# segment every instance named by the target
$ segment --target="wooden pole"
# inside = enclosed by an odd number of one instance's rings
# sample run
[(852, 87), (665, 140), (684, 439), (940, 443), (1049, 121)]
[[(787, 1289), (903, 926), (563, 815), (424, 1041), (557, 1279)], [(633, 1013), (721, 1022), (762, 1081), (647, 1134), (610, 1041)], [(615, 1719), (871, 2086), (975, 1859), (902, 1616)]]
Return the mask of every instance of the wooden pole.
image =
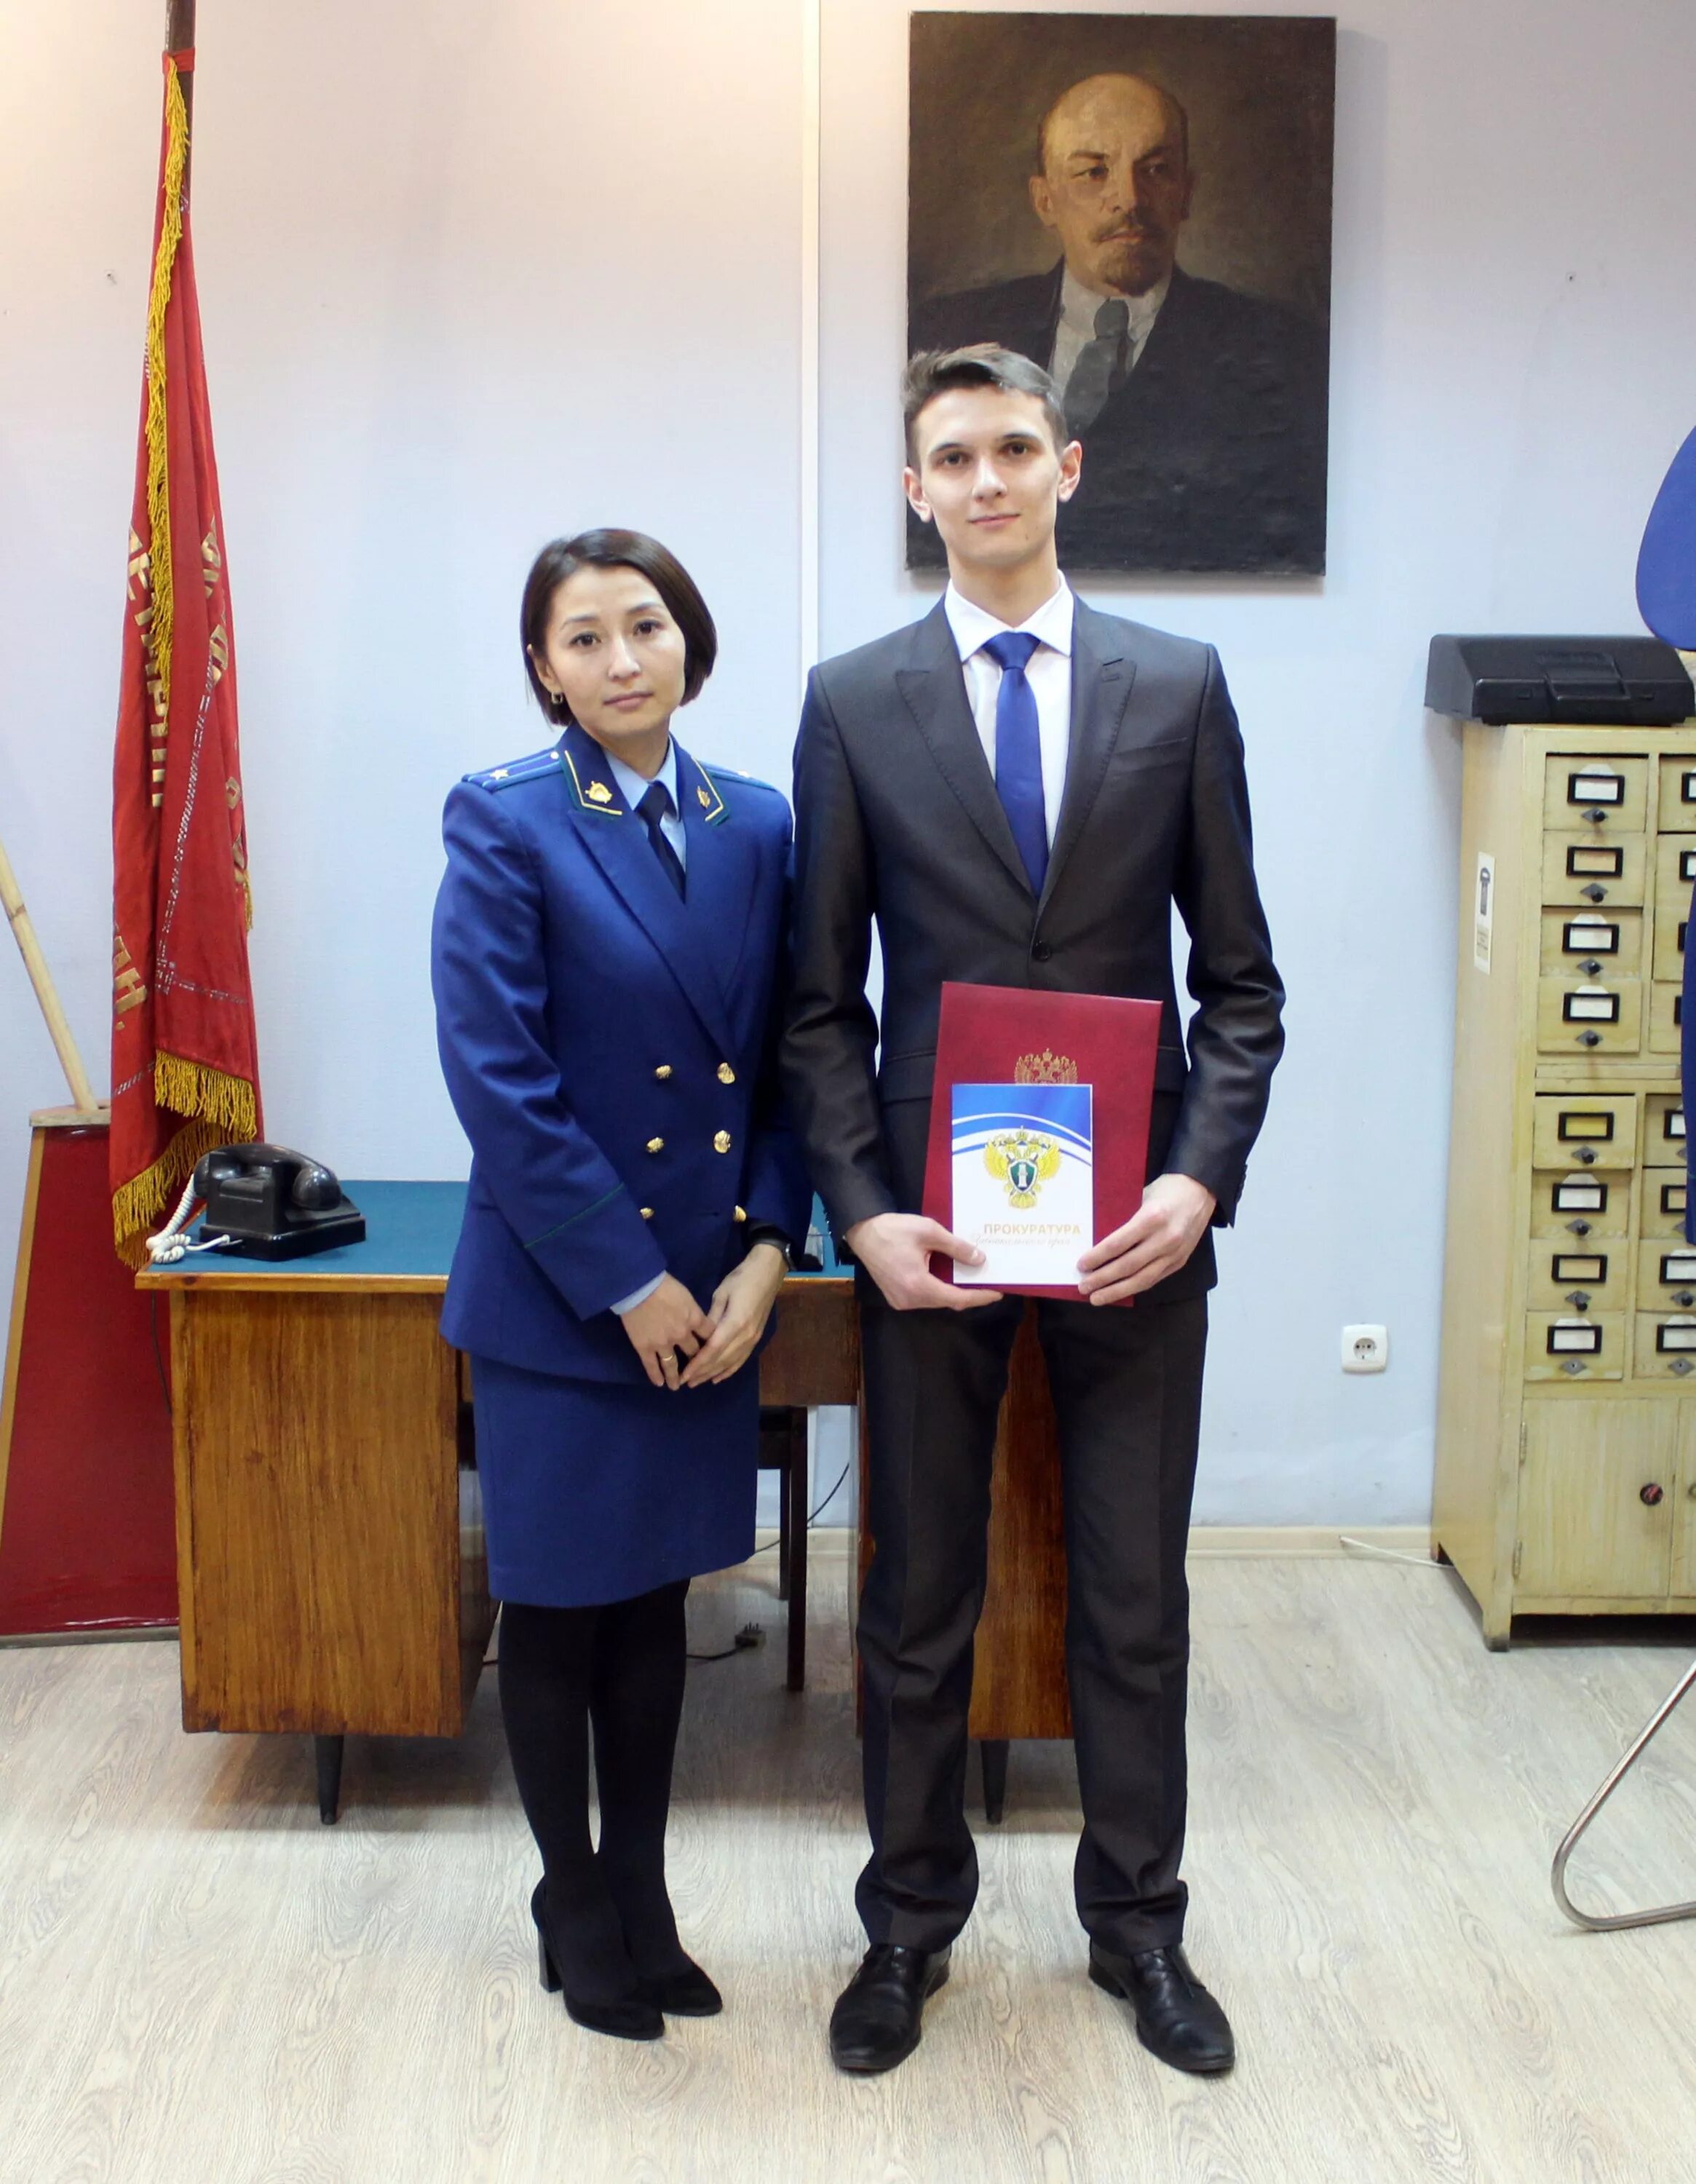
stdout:
[(0, 899), (16, 939), (72, 1095), (76, 1110), (94, 1120), (101, 1112), (42, 951), (3, 844), (0, 842)]
[[(195, 42), (196, 21), (196, 0), (168, 0), (164, 52), (175, 53), (192, 48)], [(194, 76), (192, 70), (179, 77), (186, 116), (192, 125)], [(185, 195), (187, 188), (188, 165), (184, 166)], [(192, 163), (192, 135), (189, 157)]]

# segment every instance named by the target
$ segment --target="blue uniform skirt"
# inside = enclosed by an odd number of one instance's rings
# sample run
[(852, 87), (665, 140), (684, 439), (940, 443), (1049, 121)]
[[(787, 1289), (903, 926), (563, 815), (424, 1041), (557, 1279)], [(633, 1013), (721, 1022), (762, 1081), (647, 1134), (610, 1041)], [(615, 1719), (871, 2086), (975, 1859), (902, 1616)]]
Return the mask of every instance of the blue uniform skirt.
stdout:
[(679, 1391), (541, 1374), (477, 1355), (472, 1360), (477, 1461), (483, 1495), (491, 1594), (498, 1600), (559, 1607), (603, 1604), (741, 1562), (753, 1552), (759, 1428), (758, 1366), (753, 1360), (725, 1384)]

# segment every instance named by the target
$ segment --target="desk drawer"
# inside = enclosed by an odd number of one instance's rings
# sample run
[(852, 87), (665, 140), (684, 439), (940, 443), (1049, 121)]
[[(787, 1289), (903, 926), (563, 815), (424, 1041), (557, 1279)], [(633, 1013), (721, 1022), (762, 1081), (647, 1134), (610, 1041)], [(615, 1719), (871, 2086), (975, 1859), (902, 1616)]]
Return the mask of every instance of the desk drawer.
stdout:
[(1591, 1315), (1532, 1311), (1527, 1314), (1525, 1378), (1532, 1381), (1585, 1379), (1619, 1380), (1624, 1377), (1625, 1313), (1620, 1312)]
[(1643, 1164), (1649, 1168), (1686, 1165), (1687, 1156), (1684, 1108), (1680, 1095), (1647, 1095), (1643, 1131)]
[(1545, 905), (1604, 907), (1640, 906), (1645, 900), (1646, 846), (1643, 837), (1626, 834), (1614, 839), (1598, 839), (1594, 828), (1586, 831), (1559, 831), (1544, 836), (1541, 900)]
[(1696, 1312), (1696, 1247), (1678, 1239), (1656, 1238), (1646, 1240), (1639, 1245), (1638, 1305), (1640, 1311)]
[(1577, 1058), (1596, 1055), (1636, 1055), (1641, 1046), (1642, 983), (1636, 979), (1545, 978), (1539, 981), (1538, 1008), (1538, 1046), (1540, 1052)]
[(1636, 1317), (1636, 1339), (1633, 1375), (1635, 1379), (1680, 1380), (1696, 1376), (1696, 1314), (1639, 1312)]
[(1682, 1047), (1682, 985), (1658, 980), (1650, 986), (1649, 1019), (1647, 1044), (1649, 1053), (1677, 1054)]
[(1543, 824), (1547, 829), (1588, 833), (1594, 839), (1609, 839), (1634, 832), (1641, 833), (1646, 826), (1648, 767), (1647, 758), (1587, 757), (1579, 754), (1551, 755), (1546, 760)]
[(1668, 1239), (1683, 1240), (1688, 1185), (1683, 1173), (1665, 1168), (1646, 1173), (1643, 1179), (1640, 1232), (1645, 1239)]
[(1536, 1098), (1533, 1128), (1533, 1157), (1538, 1169), (1585, 1167), (1630, 1168), (1637, 1164), (1638, 1101), (1635, 1094), (1591, 1095), (1573, 1093), (1541, 1095)]
[(1683, 978), (1687, 928), (1690, 906), (1687, 901), (1675, 914), (1660, 916), (1657, 920), (1653, 955), (1653, 975), (1655, 980), (1682, 983)]
[(1545, 910), (1541, 921), (1540, 968), (1543, 975), (1570, 980), (1601, 978), (1610, 983), (1638, 974), (1642, 963), (1643, 915), (1638, 910), (1600, 911), (1587, 908)]
[(1663, 756), (1660, 762), (1660, 803), (1658, 827), (1659, 833), (1696, 833), (1696, 754), (1680, 756)]
[(1534, 1173), (1530, 1234), (1535, 1238), (1562, 1240), (1575, 1250), (1588, 1238), (1625, 1237), (1629, 1228), (1631, 1178), (1627, 1172), (1599, 1169), (1579, 1171), (1539, 1170)]
[(1526, 1303), (1530, 1308), (1585, 1315), (1625, 1308), (1629, 1245), (1622, 1241), (1593, 1238), (1582, 1242), (1569, 1238), (1560, 1240), (1539, 1240), (1532, 1245), (1529, 1259)]

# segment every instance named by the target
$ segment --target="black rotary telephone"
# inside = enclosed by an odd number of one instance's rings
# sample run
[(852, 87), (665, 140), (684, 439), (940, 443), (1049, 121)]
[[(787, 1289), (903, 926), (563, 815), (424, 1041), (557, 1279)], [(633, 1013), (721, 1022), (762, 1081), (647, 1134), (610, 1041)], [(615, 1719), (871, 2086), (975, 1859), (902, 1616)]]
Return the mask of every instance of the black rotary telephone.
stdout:
[(204, 1155), (195, 1169), (192, 1186), (194, 1197), (205, 1201), (203, 1247), (267, 1260), (290, 1259), (365, 1240), (364, 1215), (343, 1195), (337, 1177), (326, 1167), (298, 1152), (265, 1141), (224, 1146)]

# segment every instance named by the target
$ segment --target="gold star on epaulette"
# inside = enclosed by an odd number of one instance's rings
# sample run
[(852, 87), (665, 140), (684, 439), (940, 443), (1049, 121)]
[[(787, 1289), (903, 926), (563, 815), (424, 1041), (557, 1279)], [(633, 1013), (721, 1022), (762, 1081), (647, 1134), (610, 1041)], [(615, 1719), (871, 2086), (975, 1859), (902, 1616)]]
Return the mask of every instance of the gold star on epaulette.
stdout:
[(590, 800), (598, 805), (609, 805), (612, 800), (612, 793), (604, 783), (597, 781), (590, 783), (585, 793)]

